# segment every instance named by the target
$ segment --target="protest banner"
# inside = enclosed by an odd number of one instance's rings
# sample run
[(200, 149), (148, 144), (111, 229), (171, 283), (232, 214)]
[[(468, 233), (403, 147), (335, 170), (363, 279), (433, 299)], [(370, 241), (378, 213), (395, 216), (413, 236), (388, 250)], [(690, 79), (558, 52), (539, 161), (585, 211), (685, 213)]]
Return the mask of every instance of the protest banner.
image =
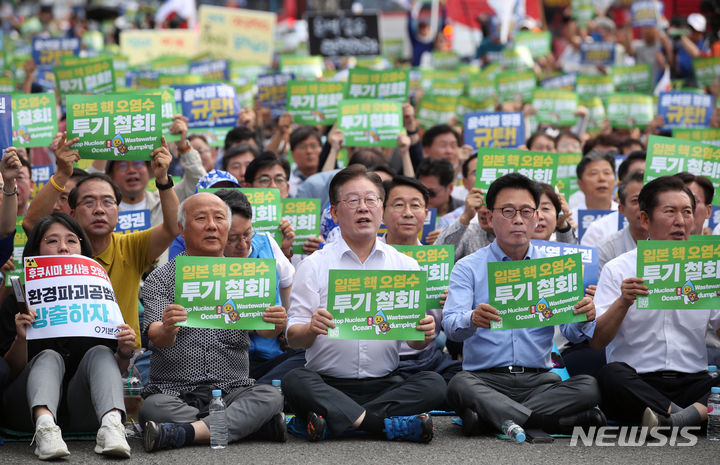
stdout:
[(597, 248), (576, 244), (571, 244), (563, 242), (557, 242), (532, 239), (531, 243), (534, 247), (542, 252), (546, 257), (559, 257), (573, 254), (580, 253), (582, 261), (583, 285), (583, 289), (587, 289), (589, 285), (597, 285), (599, 277), (599, 257)]
[(154, 58), (164, 55), (173, 55), (196, 56), (198, 48), (198, 40), (196, 31), (189, 29), (127, 29), (120, 32), (120, 53), (127, 58), (130, 66), (134, 66), (148, 62)]
[(646, 128), (654, 117), (653, 101), (652, 96), (635, 93), (612, 93), (607, 98), (607, 115), (611, 125), (615, 128), (623, 129)]
[(405, 70), (376, 71), (364, 69), (350, 69), (348, 80), (345, 90), (345, 99), (373, 98), (395, 100), (404, 102), (408, 99), (409, 85), (409, 72)]
[(554, 76), (541, 80), (539, 87), (545, 89), (554, 89), (570, 91), (574, 91), (575, 89), (577, 78), (577, 73), (567, 73)]
[(12, 97), (8, 94), (0, 94), (0, 150), (4, 154), (5, 149), (13, 145), (12, 102), (11, 103)]
[(321, 200), (317, 198), (308, 199), (296, 198), (285, 198), (281, 200), (281, 216), (289, 221), (295, 233), (292, 247), (293, 253), (299, 255), (304, 254), (303, 245), (310, 237), (320, 237), (320, 221), (322, 213), (322, 209)]
[(536, 80), (535, 73), (531, 71), (521, 72), (513, 71), (499, 72), (495, 77), (495, 84), (496, 94), (500, 102), (513, 101), (520, 98), (523, 102), (528, 102), (531, 100), (533, 91), (536, 86)]
[(199, 132), (204, 134), (213, 130), (213, 134), (209, 140), (213, 146), (222, 146), (225, 136), (236, 124), (240, 109), (239, 105), (235, 97), (235, 88), (229, 84), (207, 83), (208, 84), (184, 85), (176, 85), (172, 86), (175, 92), (175, 100), (182, 110), (182, 114), (188, 118), (188, 126), (191, 132)]
[(66, 37), (64, 38), (58, 37), (48, 38), (34, 37), (32, 41), (32, 58), (36, 65), (54, 66), (61, 64), (63, 56), (70, 55), (78, 55), (81, 47), (81, 42), (80, 38), (74, 37), (70, 38)]
[(328, 57), (381, 55), (381, 50), (379, 37), (378, 14), (341, 14), (323, 13), (321, 14), (309, 14), (305, 16), (308, 28), (308, 47), (310, 55), (320, 55)]
[(331, 125), (335, 123), (338, 113), (338, 104), (343, 98), (344, 83), (335, 82), (324, 82), (291, 81), (287, 82), (287, 111), (293, 115), (293, 120), (296, 124), (313, 125)]
[(49, 164), (45, 165), (36, 165), (32, 166), (31, 171), (31, 178), (34, 185), (31, 194), (30, 198), (34, 199), (38, 192), (50, 179), (50, 178), (54, 173), (55, 164)]
[(25, 282), (25, 296), (28, 307), (33, 309), (37, 315), (31, 327), (28, 326), (26, 340), (32, 340), (63, 337), (89, 337), (115, 339), (117, 334), (121, 329), (117, 327), (124, 322), (110, 280), (102, 266), (91, 258), (79, 255), (50, 255), (47, 256), (26, 257), (24, 270)]
[(277, 20), (277, 14), (268, 12), (215, 6), (203, 4), (199, 7), (198, 18), (199, 32), (198, 53), (206, 53), (216, 58), (235, 59), (241, 58), (247, 62), (265, 65), (271, 65), (274, 48), (275, 25)]
[(537, 111), (536, 117), (538, 122), (558, 125), (563, 126), (570, 126), (575, 124), (577, 119), (575, 113), (578, 107), (578, 95), (574, 92), (561, 90), (543, 89), (538, 88), (533, 91), (532, 98), (532, 105)]
[(643, 0), (637, 1), (638, 0), (632, 2), (631, 9), (632, 27), (656, 27), (658, 23), (658, 19), (662, 15), (660, 10), (662, 5), (659, 1), (653, 0)]
[(274, 325), (263, 321), (262, 316), (267, 308), (276, 305), (277, 290), (276, 285), (277, 280), (275, 259), (181, 256), (175, 258), (175, 303), (183, 306), (187, 313), (187, 321), (175, 323), (180, 326), (200, 328), (253, 330), (274, 329)]
[(637, 92), (643, 94), (648, 94), (652, 89), (653, 77), (651, 74), (651, 67), (648, 63), (626, 66), (612, 66), (611, 73), (614, 87), (617, 92)]
[(122, 211), (118, 213), (118, 220), (114, 232), (124, 234), (146, 230), (151, 227), (150, 210), (146, 209), (141, 210), (131, 211)]
[(328, 288), (327, 307), (332, 316), (336, 327), (328, 329), (328, 338), (359, 340), (425, 340), (424, 332), (416, 330), (417, 323), (425, 316), (426, 271), (358, 270), (340, 270), (330, 269), (328, 275)]
[(12, 94), (12, 144), (16, 147), (45, 147), (49, 146), (58, 130), (55, 96), (51, 93), (37, 93), (35, 94)]
[(495, 102), (493, 98), (489, 98), (484, 100), (478, 100), (465, 96), (461, 96), (457, 98), (456, 114), (459, 119), (463, 121), (465, 120), (465, 116), (471, 113), (484, 112), (493, 112), (495, 109)]
[(665, 121), (664, 129), (668, 130), (679, 127), (688, 127), (692, 128), (701, 127), (708, 127), (714, 110), (714, 103), (713, 96), (709, 94), (703, 94), (690, 91), (671, 91), (659, 93), (658, 102), (658, 108), (657, 113), (663, 117)]
[(489, 64), (478, 73), (470, 75), (468, 78), (468, 96), (477, 100), (482, 100), (495, 97), (495, 77), (499, 71), (499, 66), (493, 64)]
[(693, 141), (716, 146), (720, 146), (720, 128), (673, 128), (672, 133), (672, 137), (674, 138)]
[(15, 81), (14, 77), (10, 76), (0, 76), (0, 93), (11, 93), (15, 92), (16, 87), (15, 86)]
[(23, 261), (23, 253), (25, 246), (27, 243), (27, 235), (22, 226), (23, 216), (21, 216), (16, 218), (16, 232), (13, 241), (13, 253), (11, 258), (15, 269), (5, 271), (5, 286), (10, 288), (11, 284), (10, 276), (16, 276), (20, 277), (21, 281), (24, 282)]
[(580, 104), (584, 106), (588, 109), (588, 117), (586, 118), (587, 130), (589, 134), (595, 134), (602, 129), (602, 124), (606, 117), (605, 107), (601, 98), (597, 97), (591, 97), (589, 98), (584, 98), (580, 100)]
[(453, 70), (457, 69), (461, 62), (461, 57), (455, 51), (449, 50), (433, 50), (431, 53), (431, 59), (432, 67), (436, 69)]
[(687, 241), (638, 241), (637, 258), (637, 276), (642, 278), (650, 293), (646, 296), (638, 295), (636, 303), (638, 309), (660, 310), (665, 309), (720, 309), (720, 297), (716, 293), (720, 288), (720, 236), (708, 236), (701, 239), (692, 238)]
[(162, 132), (167, 142), (176, 142), (180, 140), (180, 134), (170, 134), (170, 128), (173, 123), (173, 116), (182, 113), (182, 111), (175, 98), (175, 89), (165, 88), (156, 89), (134, 90), (132, 92), (138, 95), (159, 95), (161, 98), (161, 124)]
[(465, 115), (463, 135), (464, 135), (464, 143), (476, 149), (482, 147), (515, 148), (525, 143), (525, 137), (524, 118), (522, 112), (481, 112), (479, 113), (470, 113)]
[(692, 60), (693, 67), (698, 84), (704, 87), (708, 87), (714, 84), (720, 84), (720, 57), (709, 57), (705, 58), (696, 58)]
[(594, 65), (599, 64), (608, 66), (614, 64), (615, 60), (615, 48), (616, 44), (613, 40), (608, 42), (582, 42), (580, 46), (581, 64)]
[(426, 239), (428, 234), (436, 229), (437, 215), (437, 208), (428, 208), (428, 213), (424, 221), (423, 228), (420, 234), (419, 240), (420, 240), (422, 244), (428, 245)]
[(397, 137), (403, 129), (402, 103), (394, 101), (383, 100), (357, 99), (355, 100), (346, 100), (339, 102), (338, 111), (338, 129), (342, 130), (345, 138), (346, 146), (383, 147), (395, 147), (397, 143)]
[(487, 274), (488, 278), (489, 304), (498, 310), (501, 322), (491, 321), (491, 329), (495, 330), (539, 327), (586, 321), (586, 314), (573, 315), (574, 307), (584, 296), (582, 267), (582, 254), (576, 253), (569, 255), (528, 260), (516, 260), (496, 262), (489, 262)]
[(168, 87), (178, 85), (188, 85), (201, 84), (205, 81), (202, 75), (196, 74), (183, 74), (177, 75), (161, 74), (157, 74), (156, 79), (151, 82), (145, 81), (141, 78), (138, 81), (138, 87), (143, 88)]
[(505, 71), (512, 70), (519, 71), (530, 70), (533, 66), (533, 57), (529, 49), (524, 46), (516, 46), (514, 47), (506, 47), (501, 53), (499, 59), (499, 63)]
[(660, 176), (674, 175), (680, 172), (686, 171), (696, 175), (706, 176), (713, 184), (715, 190), (712, 205), (720, 205), (720, 147), (689, 141), (652, 135), (648, 138), (646, 166), (644, 176), (644, 182), (646, 183)]
[(713, 205), (712, 208), (712, 212), (710, 218), (708, 218), (708, 227), (712, 230), (714, 230), (720, 223), (720, 206)]
[(80, 152), (81, 158), (115, 160), (149, 160), (151, 152), (161, 145), (162, 130), (161, 125), (162, 114), (161, 97), (156, 95), (114, 94), (105, 95), (67, 95), (67, 140), (77, 137), (81, 139), (72, 147)]
[(595, 14), (595, 7), (592, 0), (570, 0), (571, 8), (571, 14), (573, 19), (575, 19), (580, 27), (586, 27), (587, 23), (594, 18)]
[(464, 83), (457, 80), (448, 80), (436, 79), (432, 81), (431, 87), (427, 90), (427, 95), (445, 97), (460, 97), (464, 91)]
[(578, 95), (582, 95), (586, 99), (590, 97), (599, 97), (603, 99), (614, 92), (613, 77), (610, 75), (577, 75), (575, 91)]
[(561, 153), (557, 155), (558, 163), (556, 175), (556, 182), (555, 186), (557, 190), (564, 194), (566, 199), (579, 190), (577, 182), (576, 168), (583, 155), (576, 153)]
[(450, 274), (454, 265), (454, 245), (450, 244), (442, 245), (417, 245), (405, 246), (392, 244), (392, 246), (400, 252), (416, 260), (420, 266), (421, 270), (427, 272), (426, 302), (426, 309), (435, 309), (442, 308), (441, 301), (442, 296), (449, 286)]
[(577, 222), (578, 226), (577, 235), (578, 233), (578, 241), (581, 241), (585, 233), (592, 223), (608, 215), (612, 214), (616, 210), (590, 209), (579, 209)]
[(422, 128), (427, 129), (438, 124), (446, 124), (456, 117), (458, 98), (443, 97), (423, 96), (417, 106), (417, 120)]
[(271, 109), (273, 117), (278, 117), (284, 113), (286, 109), (287, 87), (287, 83), (295, 78), (292, 74), (282, 73), (275, 73), (273, 74), (266, 74), (258, 76), (256, 83), (257, 85), (257, 100), (260, 105)]
[(115, 80), (113, 72), (113, 63), (111, 59), (103, 59), (101, 60), (94, 60), (89, 63), (83, 63), (72, 65), (54, 66), (54, 71), (56, 86), (62, 96), (69, 94), (103, 94), (115, 92)]
[(164, 55), (151, 60), (148, 64), (150, 69), (166, 75), (177, 75), (177, 76), (190, 74), (190, 57), (183, 55)]
[(221, 60), (203, 60), (190, 62), (188, 74), (196, 76), (200, 76), (202, 80), (210, 82), (215, 81), (227, 81), (230, 79), (228, 61), (220, 59)]
[(543, 57), (551, 53), (551, 31), (542, 31), (538, 32), (532, 31), (524, 31), (524, 30), (517, 33), (514, 38), (514, 42), (515, 46), (524, 46), (529, 50), (533, 58)]
[(324, 64), (322, 56), (285, 55), (281, 55), (279, 59), (279, 69), (281, 73), (292, 74), (298, 79), (305, 80), (317, 80), (323, 76), (323, 72)]
[(486, 191), (495, 179), (509, 173), (517, 172), (539, 182), (555, 185), (558, 162), (557, 157), (552, 153), (537, 152), (513, 149), (487, 148), (478, 147), (477, 171), (475, 186)]

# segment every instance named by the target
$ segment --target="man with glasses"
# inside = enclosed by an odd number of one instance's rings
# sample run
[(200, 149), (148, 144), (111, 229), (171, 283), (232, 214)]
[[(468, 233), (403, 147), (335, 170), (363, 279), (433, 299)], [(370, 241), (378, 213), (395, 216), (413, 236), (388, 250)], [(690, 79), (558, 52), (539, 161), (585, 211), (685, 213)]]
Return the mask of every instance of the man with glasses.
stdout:
[[(95, 259), (104, 267), (110, 279), (125, 322), (139, 335), (138, 295), (140, 281), (144, 272), (168, 247), (178, 233), (177, 218), (178, 199), (167, 172), (172, 158), (164, 138), (161, 145), (151, 153), (151, 168), (155, 176), (164, 222), (148, 230), (127, 234), (113, 233), (118, 220), (119, 204), (123, 197), (118, 187), (107, 175), (99, 173), (92, 174), (80, 179), (70, 193), (68, 200), (72, 215), (88, 235)], [(68, 187), (55, 181), (56, 186), (49, 183), (42, 190), (50, 186), (44, 194), (32, 202), (28, 217), (39, 218), (51, 213), (58, 198)], [(59, 160), (80, 160), (79, 154), (70, 147), (80, 139), (66, 140), (66, 134), (60, 133), (56, 153)], [(139, 349), (141, 341), (139, 337), (136, 342)], [(66, 177), (68, 167), (63, 164)]]
[[(245, 180), (248, 185), (253, 188), (268, 188), (279, 189), (281, 198), (287, 198), (289, 189), (288, 179), (290, 172), (289, 164), (284, 160), (277, 158), (273, 153), (265, 153), (252, 161), (248, 166), (245, 173)], [(292, 257), (292, 245), (295, 235), (292, 226), (288, 220), (283, 218), (279, 226), (279, 229), (283, 237), (281, 248), (286, 257)]]
[[(328, 278), (330, 269), (397, 270), (419, 270), (417, 262), (379, 240), (377, 234), (381, 220), (384, 190), (379, 177), (360, 165), (351, 165), (337, 173), (330, 184), (331, 215), (340, 225), (341, 236), (300, 263), (291, 295), (287, 333), (289, 346), (306, 349), (306, 366), (289, 372), (283, 379), (282, 387), (286, 400), (295, 410), (298, 425), (306, 428), (308, 439), (314, 441), (340, 435), (351, 428), (392, 439), (426, 442), (432, 440), (432, 421), (429, 415), (420, 413), (438, 408), (445, 399), (445, 382), (437, 373), (424, 371), (404, 379), (394, 373), (398, 366), (401, 341), (357, 340), (330, 339), (327, 330), (336, 327), (328, 310)], [(415, 328), (425, 334), (425, 340), (408, 342), (413, 349), (422, 349), (432, 342), (435, 334), (435, 322), (432, 316), (425, 316)]]
[(442, 228), (440, 225), (444, 224), (443, 217), (447, 214), (455, 210), (463, 205), (464, 202), (452, 196), (453, 188), (453, 181), (455, 176), (453, 166), (448, 160), (441, 158), (426, 158), (419, 165), (416, 171), (417, 179), (428, 189), (429, 197), (428, 208), (437, 208), (438, 229), (429, 233), (425, 241), (429, 244), (433, 244), (440, 233)]
[[(600, 426), (605, 424), (605, 418), (599, 410), (592, 408), (599, 402), (599, 389), (594, 378), (587, 375), (580, 375), (563, 382), (557, 374), (550, 372), (552, 343), (554, 328), (550, 326), (522, 329), (490, 330), (490, 321), (501, 321), (497, 309), (489, 305), (487, 274), (489, 262), (542, 258), (544, 254), (529, 243), (538, 220), (537, 206), (542, 192), (536, 182), (518, 173), (510, 173), (495, 180), (488, 189), (486, 200), (496, 238), (492, 243), (456, 263), (451, 275), (448, 298), (443, 309), (443, 327), (449, 339), (463, 342), (463, 370), (451, 380), (448, 387), (448, 402), (462, 418), (464, 434), (471, 435), (483, 429), (500, 430), (504, 420), (511, 420), (526, 428), (540, 428), (549, 433), (571, 433), (574, 426)], [(586, 313), (588, 322), (561, 325), (562, 334), (574, 343), (593, 335), (595, 310), (591, 297), (586, 297), (576, 304), (575, 314)]]

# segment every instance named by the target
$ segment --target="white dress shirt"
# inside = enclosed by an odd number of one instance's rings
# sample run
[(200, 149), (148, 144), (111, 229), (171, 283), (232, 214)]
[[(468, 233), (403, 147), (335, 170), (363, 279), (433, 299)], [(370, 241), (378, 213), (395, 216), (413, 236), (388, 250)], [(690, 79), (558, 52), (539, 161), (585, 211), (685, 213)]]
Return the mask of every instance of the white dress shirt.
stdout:
[[(607, 362), (624, 362), (630, 365), (639, 373), (666, 371), (674, 371), (688, 373), (696, 373), (707, 369), (707, 351), (705, 343), (705, 336), (708, 323), (716, 330), (720, 325), (720, 310), (638, 310), (634, 303), (628, 310), (615, 337), (606, 348)], [(621, 294), (621, 284), (624, 279), (637, 276), (637, 248), (608, 262), (602, 270), (594, 300), (598, 321)]]
[[(288, 312), (288, 329), (295, 325), (309, 323), (315, 311), (319, 308), (327, 308), (329, 269), (375, 270), (420, 270), (419, 264), (415, 260), (401, 253), (378, 239), (363, 264), (341, 236), (336, 240), (327, 244), (324, 248), (312, 254), (299, 264), (290, 298), (290, 308)], [(331, 339), (324, 335), (318, 335), (312, 346), (306, 349), (306, 367), (323, 375), (341, 378), (374, 378), (386, 376), (397, 368), (399, 361), (399, 352), (402, 341), (356, 340)]]

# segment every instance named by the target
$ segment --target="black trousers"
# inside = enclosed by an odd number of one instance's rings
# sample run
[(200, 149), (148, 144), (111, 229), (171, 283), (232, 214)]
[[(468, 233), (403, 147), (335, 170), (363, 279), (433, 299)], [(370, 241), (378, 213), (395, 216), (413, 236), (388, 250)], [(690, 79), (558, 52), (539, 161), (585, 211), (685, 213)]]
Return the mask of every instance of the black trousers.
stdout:
[(683, 408), (687, 407), (698, 401), (706, 405), (710, 390), (713, 385), (720, 385), (720, 378), (710, 378), (707, 372), (691, 373), (679, 373), (657, 372), (640, 374), (629, 365), (623, 362), (613, 362), (606, 365), (599, 371), (598, 380), (601, 390), (601, 408), (610, 419), (629, 422), (638, 422), (647, 406), (657, 413), (667, 416), (671, 401)]
[(300, 418), (305, 419), (310, 412), (323, 416), (331, 435), (340, 435), (352, 425), (364, 411), (384, 417), (410, 415), (421, 413), (440, 408), (446, 397), (446, 385), (444, 379), (437, 373), (426, 371), (415, 374), (406, 379), (394, 374), (379, 378), (350, 379), (325, 376), (306, 368), (298, 368), (289, 372), (282, 380), (282, 389), (286, 400)]

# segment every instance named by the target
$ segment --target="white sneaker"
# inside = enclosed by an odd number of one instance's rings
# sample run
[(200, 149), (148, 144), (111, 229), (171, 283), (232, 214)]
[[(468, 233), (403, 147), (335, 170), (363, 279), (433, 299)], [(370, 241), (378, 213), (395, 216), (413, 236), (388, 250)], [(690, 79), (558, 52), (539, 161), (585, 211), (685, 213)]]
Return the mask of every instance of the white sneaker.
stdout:
[(64, 457), (70, 455), (69, 451), (66, 444), (63, 440), (60, 428), (54, 424), (50, 424), (37, 427), (33, 440), (37, 444), (34, 452), (40, 460), (45, 460), (54, 459)]
[(98, 431), (94, 451), (100, 454), (125, 458), (129, 458), (131, 454), (131, 449), (126, 439), (124, 425), (120, 422), (116, 420), (111, 420), (111, 426), (101, 426)]

